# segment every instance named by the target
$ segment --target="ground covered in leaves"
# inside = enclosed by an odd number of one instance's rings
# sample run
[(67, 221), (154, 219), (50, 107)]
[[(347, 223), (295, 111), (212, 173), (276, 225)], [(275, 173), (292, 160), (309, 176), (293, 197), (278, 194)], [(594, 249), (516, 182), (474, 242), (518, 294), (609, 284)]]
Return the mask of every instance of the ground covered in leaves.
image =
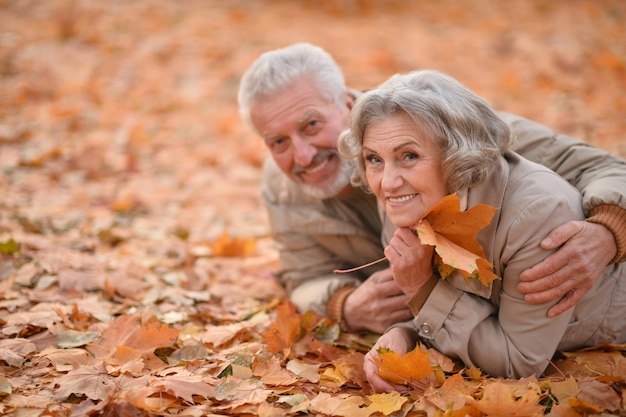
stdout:
[(261, 52), (303, 39), (329, 49), (344, 69), (349, 85), (362, 89), (378, 84), (393, 73), (429, 67), (450, 73), (502, 109), (526, 116), (625, 157), (626, 116), (626, 4), (621, 1), (403, 1), (345, 0), (335, 1), (153, 0), (115, 1), (63, 0), (0, 0), (0, 414), (14, 416), (151, 416), (155, 415), (328, 416), (538, 415), (579, 416), (594, 414), (624, 414), (626, 362), (623, 347), (610, 346), (560, 356), (546, 378), (510, 381), (483, 377), (478, 370), (461, 370), (433, 353), (436, 371), (409, 384), (411, 392), (373, 395), (364, 380), (361, 363), (372, 336), (340, 334), (335, 324), (309, 313), (299, 315), (284, 300), (284, 293), (274, 276), (277, 264), (260, 197), (260, 165), (266, 153), (261, 143), (238, 119), (235, 98), (240, 74)]

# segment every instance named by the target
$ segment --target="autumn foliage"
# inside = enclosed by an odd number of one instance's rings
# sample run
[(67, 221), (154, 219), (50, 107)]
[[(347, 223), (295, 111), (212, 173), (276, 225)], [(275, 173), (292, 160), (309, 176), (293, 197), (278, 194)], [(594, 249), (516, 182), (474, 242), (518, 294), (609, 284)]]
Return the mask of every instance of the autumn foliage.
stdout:
[(404, 357), (381, 351), (381, 371), (407, 388), (404, 392), (372, 393), (362, 371), (363, 356), (376, 340), (376, 335), (342, 333), (337, 324), (312, 312), (296, 312), (275, 274), (279, 265), (261, 201), (261, 165), (267, 153), (262, 142), (239, 120), (235, 100), (240, 74), (261, 52), (302, 39), (328, 48), (344, 69), (348, 84), (361, 90), (376, 85), (395, 72), (427, 67), (450, 73), (501, 108), (529, 117), (625, 157), (626, 104), (626, 5), (620, 0), (431, 2), (393, 0), (291, 1), (144, 0), (122, 1), (56, 0), (0, 0), (0, 415), (15, 416), (408, 416), (555, 416), (624, 415), (625, 346), (600, 346), (580, 352), (559, 352), (543, 377), (514, 380), (491, 378), (422, 346)]

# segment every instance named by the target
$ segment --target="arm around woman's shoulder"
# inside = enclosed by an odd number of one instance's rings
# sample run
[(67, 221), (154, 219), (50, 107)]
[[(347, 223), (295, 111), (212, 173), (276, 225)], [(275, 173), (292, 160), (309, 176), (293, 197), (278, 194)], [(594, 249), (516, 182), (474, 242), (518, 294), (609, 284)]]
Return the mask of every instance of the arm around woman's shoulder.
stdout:
[(604, 204), (617, 205), (626, 211), (626, 160), (583, 141), (564, 134), (557, 133), (544, 125), (513, 114), (502, 112), (498, 114), (510, 124), (517, 138), (514, 150), (525, 158), (545, 166), (557, 173), (580, 191), (583, 196), (583, 207), (587, 217), (595, 207)]
[[(541, 248), (539, 244), (545, 233), (568, 219), (582, 219), (579, 195), (553, 173), (540, 170), (532, 173), (509, 177), (509, 186), (502, 200), (497, 229), (485, 245), (485, 252), (494, 264), (501, 281), (495, 281), (489, 293), (482, 289), (478, 294), (457, 278), (439, 282), (414, 320), (421, 338), (445, 354), (462, 359), (467, 366), (474, 365), (494, 376), (519, 378), (542, 372), (555, 351), (568, 324), (571, 313), (565, 313), (555, 318), (547, 318), (547, 312), (552, 303), (528, 304), (516, 289), (521, 271), (547, 257), (551, 252)], [(484, 193), (490, 192), (492, 188), (487, 184)]]

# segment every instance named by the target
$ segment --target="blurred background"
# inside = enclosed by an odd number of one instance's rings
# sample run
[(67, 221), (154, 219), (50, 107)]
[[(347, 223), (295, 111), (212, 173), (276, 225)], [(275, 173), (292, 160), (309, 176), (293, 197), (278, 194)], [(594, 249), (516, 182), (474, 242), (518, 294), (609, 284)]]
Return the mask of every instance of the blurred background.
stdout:
[[(239, 119), (235, 102), (239, 77), (262, 52), (298, 41), (307, 41), (326, 48), (343, 68), (348, 85), (361, 90), (377, 85), (393, 74), (426, 67), (447, 72), (490, 101), (497, 108), (525, 116), (626, 158), (626, 2), (619, 0), (476, 0), (472, 1), (338, 0), (107, 0), (0, 0), (0, 186), (3, 212), (19, 214), (20, 227), (61, 230), (78, 225), (90, 230), (109, 227), (119, 213), (141, 214), (141, 223), (134, 222), (134, 235), (152, 237), (173, 234), (197, 241), (209, 240), (229, 229), (234, 234), (263, 236), (267, 233), (260, 197), (260, 165), (266, 153), (260, 140)], [(17, 228), (3, 215), (0, 232)]]

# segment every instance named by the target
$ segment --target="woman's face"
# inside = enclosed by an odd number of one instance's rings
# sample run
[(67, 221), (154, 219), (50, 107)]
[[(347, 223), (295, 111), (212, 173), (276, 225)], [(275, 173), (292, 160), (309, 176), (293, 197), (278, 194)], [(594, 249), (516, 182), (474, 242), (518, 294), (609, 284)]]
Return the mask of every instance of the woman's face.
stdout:
[(413, 120), (407, 114), (399, 113), (381, 121), (371, 123), (365, 130), (363, 145), (363, 155), (367, 182), (390, 219), (398, 227), (411, 227), (416, 225), (426, 212), (448, 194), (441, 170), (441, 154), (437, 146), (420, 131)]

